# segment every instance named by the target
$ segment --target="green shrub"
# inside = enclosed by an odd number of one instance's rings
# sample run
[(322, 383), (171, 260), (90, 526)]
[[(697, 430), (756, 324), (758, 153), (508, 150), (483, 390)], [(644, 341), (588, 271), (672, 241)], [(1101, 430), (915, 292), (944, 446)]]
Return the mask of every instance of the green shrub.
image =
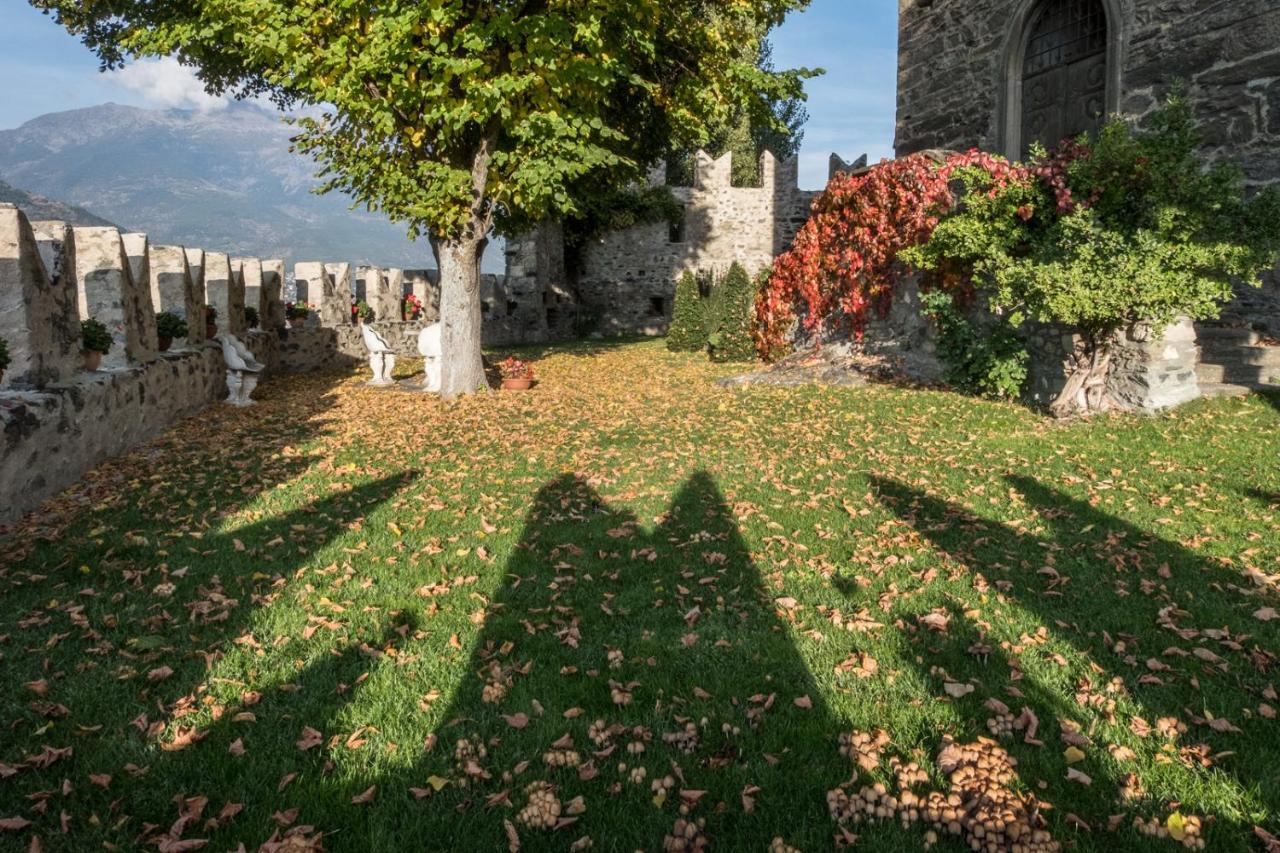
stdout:
[(0, 338), (0, 372), (3, 372), (10, 365), (10, 355), (8, 351), (7, 342), (2, 338)]
[(738, 362), (756, 360), (756, 350), (752, 334), (755, 306), (755, 285), (745, 269), (739, 263), (734, 263), (726, 274), (713, 287), (710, 302), (711, 321), (708, 339), (712, 360), (718, 362)]
[(156, 314), (156, 323), (157, 333), (160, 338), (167, 338), (171, 340), (186, 337), (188, 333), (188, 326), (182, 318), (171, 312), (166, 312)]
[(248, 328), (258, 328), (260, 320), (258, 309), (247, 305), (244, 310), (245, 321)]
[(994, 318), (994, 324), (988, 329), (980, 329), (956, 307), (953, 297), (940, 289), (922, 293), (923, 312), (933, 321), (937, 335), (937, 352), (946, 369), (946, 380), (956, 391), (996, 399), (1017, 399), (1021, 394), (1027, 378), (1028, 355), (1023, 342), (1012, 325), (1004, 318)]
[(367, 323), (372, 323), (376, 319), (376, 315), (371, 305), (364, 301), (359, 301), (356, 306), (356, 314), (359, 319)]
[(667, 348), (674, 352), (695, 352), (705, 350), (707, 345), (706, 308), (697, 280), (691, 271), (685, 271), (677, 282), (673, 310), (673, 314), (667, 337)]
[(113, 344), (113, 339), (105, 325), (92, 318), (82, 321), (82, 345), (84, 350), (88, 352), (98, 352), (104, 354), (108, 353)]
[(1124, 120), (1111, 123), (1095, 138), (1066, 143), (1057, 151), (1036, 150), (1029, 165), (1005, 169), (963, 168), (955, 175), (965, 186), (964, 202), (941, 221), (926, 244), (906, 250), (899, 256), (913, 265), (947, 276), (959, 273), (985, 292), (993, 309), (1018, 324), (1023, 318), (1073, 326), (1085, 342), (1070, 368), (1068, 381), (1052, 408), (1061, 415), (1107, 408), (1106, 377), (1110, 366), (1109, 350), (1118, 331), (1140, 321), (1159, 329), (1184, 315), (1196, 320), (1215, 317), (1232, 294), (1232, 279), (1257, 285), (1260, 274), (1273, 267), (1280, 244), (1280, 192), (1274, 188), (1248, 195), (1239, 169), (1225, 163), (1206, 170), (1201, 164), (1190, 107), (1176, 95), (1137, 133)]

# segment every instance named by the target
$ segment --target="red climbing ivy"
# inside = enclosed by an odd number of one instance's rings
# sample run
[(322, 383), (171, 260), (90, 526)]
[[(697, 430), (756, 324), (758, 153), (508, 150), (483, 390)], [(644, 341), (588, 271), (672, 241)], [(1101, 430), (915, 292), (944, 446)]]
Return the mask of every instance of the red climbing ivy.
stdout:
[(860, 337), (872, 308), (887, 312), (901, 271), (896, 260), (900, 251), (927, 241), (940, 220), (956, 203), (948, 182), (957, 169), (977, 167), (991, 174), (993, 193), (1011, 181), (1024, 180), (1027, 172), (1003, 159), (974, 150), (940, 159), (924, 153), (884, 162), (861, 175), (838, 174), (813, 205), (810, 219), (798, 234), (791, 248), (777, 260), (767, 286), (757, 295), (755, 336), (758, 353), (767, 361), (787, 353), (797, 320), (811, 333), (847, 331)]

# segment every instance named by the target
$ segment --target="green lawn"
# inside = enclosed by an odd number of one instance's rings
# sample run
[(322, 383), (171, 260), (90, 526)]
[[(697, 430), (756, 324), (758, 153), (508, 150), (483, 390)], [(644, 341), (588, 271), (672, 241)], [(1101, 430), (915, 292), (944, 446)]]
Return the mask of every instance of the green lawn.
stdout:
[[(891, 759), (918, 763), (929, 776), (912, 794), (963, 790), (938, 766), (945, 738), (976, 747), (988, 800), (1043, 826), (1067, 850), (1182, 850), (1174, 840), (1140, 835), (1133, 820), (1201, 817), (1208, 850), (1262, 849), (1254, 825), (1280, 835), (1280, 617), (1280, 482), (1280, 399), (1198, 402), (1166, 417), (1058, 424), (1022, 408), (893, 387), (721, 390), (712, 381), (732, 371), (648, 342), (540, 352), (538, 388), (445, 405), (432, 398), (368, 390), (352, 375), (270, 378), (253, 410), (214, 409), (126, 458), (109, 463), (2, 545), (0, 601), (0, 848), (25, 849), (37, 835), (44, 850), (145, 849), (249, 848), (292, 834), (333, 850), (504, 849), (514, 835), (526, 849), (658, 850), (686, 815), (713, 849), (765, 851), (775, 837), (808, 852), (857, 834), (859, 849), (895, 851), (925, 843), (924, 822), (835, 823), (827, 792), (881, 783), (898, 796)], [(887, 734), (877, 755), (841, 755), (841, 733)], [(946, 836), (937, 849), (968, 849)]]

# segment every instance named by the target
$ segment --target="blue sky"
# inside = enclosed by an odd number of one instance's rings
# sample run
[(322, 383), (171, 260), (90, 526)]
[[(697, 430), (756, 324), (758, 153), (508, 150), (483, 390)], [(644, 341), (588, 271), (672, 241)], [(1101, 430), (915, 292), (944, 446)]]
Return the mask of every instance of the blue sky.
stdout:
[[(834, 151), (848, 160), (867, 152), (873, 161), (892, 153), (895, 96), (896, 0), (813, 0), (809, 10), (788, 20), (774, 36), (776, 63), (781, 67), (825, 67), (827, 74), (808, 83), (810, 117), (801, 161), (801, 185), (810, 189), (825, 185), (828, 156)], [(0, 81), (0, 128), (11, 128), (42, 114), (109, 102), (152, 107), (212, 107), (192, 79), (173, 65), (151, 63), (108, 75), (99, 73), (96, 60), (84, 47), (23, 0), (0, 0)]]

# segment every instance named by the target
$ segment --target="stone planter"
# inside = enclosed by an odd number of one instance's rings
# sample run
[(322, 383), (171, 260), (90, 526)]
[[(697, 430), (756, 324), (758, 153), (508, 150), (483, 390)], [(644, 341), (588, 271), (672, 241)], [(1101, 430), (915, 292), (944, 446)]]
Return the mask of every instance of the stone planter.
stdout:
[(91, 372), (95, 372), (99, 369), (103, 357), (103, 353), (92, 350), (86, 350), (84, 353), (84, 366), (86, 371)]
[(516, 391), (526, 391), (532, 388), (534, 381), (532, 378), (503, 378), (501, 386), (503, 390)]

